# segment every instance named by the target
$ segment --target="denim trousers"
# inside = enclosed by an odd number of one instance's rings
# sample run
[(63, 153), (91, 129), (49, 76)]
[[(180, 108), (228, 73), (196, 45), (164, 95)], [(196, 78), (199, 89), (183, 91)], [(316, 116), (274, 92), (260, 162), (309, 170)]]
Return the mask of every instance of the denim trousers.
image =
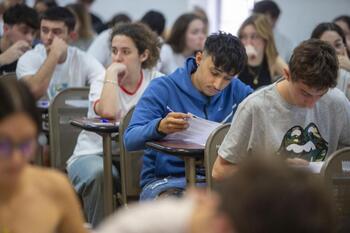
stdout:
[[(162, 193), (172, 189), (175, 191), (173, 195), (174, 196), (181, 196), (187, 185), (185, 177), (168, 177), (164, 178), (161, 178), (149, 183), (143, 187), (142, 191), (140, 195), (140, 201), (149, 200), (153, 200), (157, 198)], [(196, 175), (197, 180), (205, 180), (205, 176), (201, 175)], [(202, 182), (203, 183), (197, 183), (196, 186), (199, 187), (206, 187), (206, 183)]]
[[(87, 155), (80, 157), (67, 167), (68, 176), (76, 191), (82, 200), (83, 204), (84, 213), (86, 217), (88, 222), (95, 228), (104, 218), (104, 206), (103, 199), (104, 201), (103, 188), (104, 175), (103, 170), (103, 159), (102, 155)], [(119, 177), (118, 172), (115, 166), (112, 166), (113, 182), (114, 193), (116, 191), (120, 180)]]

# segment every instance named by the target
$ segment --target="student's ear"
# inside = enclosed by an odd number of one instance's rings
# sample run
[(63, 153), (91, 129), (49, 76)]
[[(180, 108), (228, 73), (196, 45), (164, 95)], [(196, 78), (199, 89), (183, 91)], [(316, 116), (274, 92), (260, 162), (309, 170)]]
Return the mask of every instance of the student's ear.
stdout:
[(74, 42), (78, 40), (78, 34), (75, 30), (71, 30), (73, 31), (69, 32), (69, 37), (72, 43), (73, 42)]
[(285, 68), (283, 68), (283, 75), (287, 81), (291, 81), (291, 77), (289, 69)]
[(4, 24), (3, 27), (3, 32), (6, 33), (10, 30), (10, 26), (8, 24)]
[(195, 58), (197, 66), (199, 66), (200, 62), (201, 63), (203, 56), (203, 52), (199, 51), (197, 51), (195, 55)]
[(146, 49), (140, 56), (141, 63), (142, 63), (148, 59), (149, 55), (149, 53), (150, 53), (148, 49)]

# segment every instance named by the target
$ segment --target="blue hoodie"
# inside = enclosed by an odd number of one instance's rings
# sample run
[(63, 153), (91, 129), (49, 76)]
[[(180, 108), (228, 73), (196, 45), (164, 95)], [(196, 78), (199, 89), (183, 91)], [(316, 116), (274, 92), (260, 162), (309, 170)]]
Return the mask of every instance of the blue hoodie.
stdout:
[(169, 109), (175, 112), (190, 113), (203, 118), (218, 122), (230, 122), (240, 102), (253, 91), (251, 88), (243, 83), (238, 78), (234, 78), (226, 88), (214, 96), (209, 97), (201, 93), (193, 84), (191, 79), (191, 75), (197, 68), (194, 58), (188, 58), (184, 68), (179, 68), (172, 74), (152, 80), (150, 84), (137, 104), (130, 122), (125, 134), (125, 144), (128, 151), (145, 149), (143, 161), (143, 166), (141, 174), (141, 187), (155, 180), (170, 176), (177, 177), (185, 177), (184, 163), (182, 159), (172, 155), (163, 154), (154, 150), (145, 148), (145, 142), (149, 141), (162, 139), (165, 135), (157, 131), (158, 123), (169, 113)]

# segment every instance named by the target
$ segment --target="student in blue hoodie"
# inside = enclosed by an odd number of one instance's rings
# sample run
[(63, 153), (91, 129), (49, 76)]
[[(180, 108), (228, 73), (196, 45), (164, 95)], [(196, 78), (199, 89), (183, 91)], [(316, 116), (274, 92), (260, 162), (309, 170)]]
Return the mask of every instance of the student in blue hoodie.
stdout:
[[(153, 199), (162, 195), (168, 195), (179, 194), (184, 190), (186, 185), (184, 163), (182, 159), (172, 155), (163, 154), (154, 150), (145, 148), (145, 141), (162, 139), (168, 134), (184, 130), (189, 126), (185, 118), (191, 117), (187, 114), (189, 112), (197, 116), (217, 122), (230, 122), (240, 102), (252, 92), (251, 88), (235, 77), (245, 66), (247, 59), (245, 50), (239, 39), (228, 33), (220, 32), (210, 35), (206, 40), (203, 52), (198, 52), (195, 57), (187, 58), (184, 68), (179, 68), (171, 74), (152, 81), (137, 104), (128, 128), (125, 134), (125, 143), (128, 151), (145, 149), (141, 179), (142, 192), (140, 196), (140, 200)], [(197, 175), (204, 175), (203, 169), (197, 171)]]

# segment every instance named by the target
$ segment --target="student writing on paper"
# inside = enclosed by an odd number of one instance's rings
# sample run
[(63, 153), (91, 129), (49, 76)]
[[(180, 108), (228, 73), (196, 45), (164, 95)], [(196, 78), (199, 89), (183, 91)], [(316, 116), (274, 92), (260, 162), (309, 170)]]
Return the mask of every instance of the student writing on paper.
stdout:
[[(125, 135), (125, 142), (128, 150), (136, 150), (145, 149), (145, 141), (162, 139), (168, 134), (181, 131), (188, 127), (187, 119), (190, 115), (186, 112), (190, 112), (195, 115), (212, 121), (221, 122), (226, 118), (228, 122), (236, 110), (236, 106), (248, 95), (252, 92), (251, 88), (235, 77), (243, 68), (247, 59), (245, 50), (239, 39), (228, 33), (220, 32), (212, 35), (207, 38), (203, 52), (197, 53), (196, 57), (192, 57), (187, 59), (184, 67), (178, 69), (170, 75), (153, 80), (136, 106), (130, 123)], [(140, 184), (142, 188), (141, 199), (152, 199), (164, 193), (170, 194), (182, 192), (186, 186), (184, 168), (184, 162), (178, 157), (160, 153), (146, 148), (144, 157)], [(171, 108), (174, 112), (169, 111)]]
[(253, 94), (240, 105), (233, 120), (229, 131), (220, 147), (213, 169), (213, 178), (220, 179), (237, 170), (241, 162), (252, 154), (261, 153), (281, 156), (294, 165), (307, 165), (309, 161), (322, 161), (340, 147), (350, 146), (350, 104), (345, 95), (335, 87), (337, 83), (338, 63), (336, 52), (332, 46), (327, 43), (317, 39), (311, 39), (301, 43), (293, 52), (289, 65), (290, 71), (285, 70), (284, 78)]
[[(113, 30), (111, 35), (112, 63), (107, 69), (105, 78), (91, 86), (90, 91), (90, 101), (96, 103), (90, 106), (88, 113), (88, 117), (95, 117), (98, 115), (105, 118), (116, 119), (122, 115), (126, 114), (131, 107), (135, 105), (152, 79), (162, 75), (153, 68), (159, 59), (158, 38), (147, 26), (136, 23), (127, 23), (121, 24)], [(88, 220), (94, 227), (103, 219), (103, 177), (102, 138), (96, 134), (91, 132), (84, 131), (78, 136), (78, 141), (72, 156), (69, 160), (67, 166), (68, 174), (76, 190), (83, 200), (84, 208)], [(113, 174), (116, 187), (118, 180), (118, 173), (115, 167), (113, 167)]]

